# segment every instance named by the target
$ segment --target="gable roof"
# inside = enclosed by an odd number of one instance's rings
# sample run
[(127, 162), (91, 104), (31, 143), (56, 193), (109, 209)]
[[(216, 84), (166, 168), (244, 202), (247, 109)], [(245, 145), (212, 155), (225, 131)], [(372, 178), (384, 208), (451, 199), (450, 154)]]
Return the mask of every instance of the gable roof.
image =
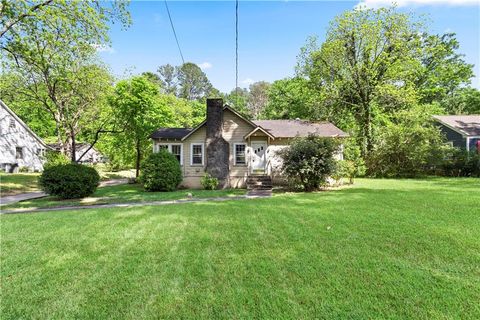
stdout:
[(152, 133), (150, 137), (154, 139), (181, 139), (191, 132), (194, 129), (188, 128), (160, 128), (156, 130), (156, 131)]
[(463, 136), (480, 136), (480, 115), (448, 115), (444, 116), (433, 116), (433, 118), (442, 124), (459, 133)]
[[(243, 116), (234, 109), (227, 105), (224, 105), (223, 111), (228, 110), (252, 126), (252, 130), (244, 137), (245, 139), (257, 131), (262, 131), (268, 136), (273, 139), (278, 138), (282, 138), (305, 137), (311, 134), (323, 137), (348, 137), (349, 135), (329, 122), (318, 122), (302, 120), (261, 120), (251, 121)], [(193, 129), (187, 128), (160, 128), (151, 134), (151, 139), (180, 139), (183, 141), (199, 129), (206, 124), (206, 119)]]
[(15, 113), (0, 99), (0, 106), (4, 108), (19, 124), (23, 127), (39, 142), (45, 147), (49, 148), (42, 139), (31, 130)]
[(305, 137), (312, 134), (322, 137), (348, 137), (349, 135), (338, 128), (330, 122), (317, 122), (301, 120), (258, 120), (253, 123), (261, 127), (272, 135), (281, 138)]
[[(243, 120), (249, 124), (254, 128), (258, 127), (257, 126), (256, 124), (251, 121), (247, 119), (235, 110), (228, 105), (224, 105), (223, 110), (223, 111), (228, 110), (235, 114), (235, 115)], [(201, 122), (198, 126), (194, 128), (182, 138), (182, 141), (186, 139), (192, 134), (202, 127), (202, 126), (206, 124), (206, 118), (205, 120)]]

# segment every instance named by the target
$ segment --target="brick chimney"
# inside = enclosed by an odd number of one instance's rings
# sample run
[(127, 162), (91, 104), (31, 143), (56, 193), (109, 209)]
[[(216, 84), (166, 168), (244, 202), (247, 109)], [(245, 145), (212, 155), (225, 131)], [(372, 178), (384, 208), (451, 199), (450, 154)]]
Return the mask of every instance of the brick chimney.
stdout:
[(206, 133), (206, 170), (211, 176), (216, 177), (219, 181), (219, 188), (225, 188), (229, 186), (229, 143), (223, 139), (223, 99), (207, 99)]

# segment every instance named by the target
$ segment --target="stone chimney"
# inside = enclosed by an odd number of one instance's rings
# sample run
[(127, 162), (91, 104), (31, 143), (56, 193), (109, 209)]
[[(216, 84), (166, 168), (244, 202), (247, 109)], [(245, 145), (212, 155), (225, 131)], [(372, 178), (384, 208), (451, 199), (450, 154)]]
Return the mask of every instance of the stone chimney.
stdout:
[(219, 180), (219, 188), (225, 188), (229, 187), (229, 143), (223, 139), (223, 99), (207, 99), (206, 133), (206, 172)]

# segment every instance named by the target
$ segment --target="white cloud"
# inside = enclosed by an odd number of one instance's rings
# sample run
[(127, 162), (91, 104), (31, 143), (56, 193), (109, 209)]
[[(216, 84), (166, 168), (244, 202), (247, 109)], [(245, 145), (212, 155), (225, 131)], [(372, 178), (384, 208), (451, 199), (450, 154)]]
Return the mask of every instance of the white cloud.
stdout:
[(209, 62), (204, 62), (197, 65), (203, 70), (209, 69), (212, 68), (212, 64)]
[(101, 53), (105, 52), (106, 53), (112, 54), (116, 53), (116, 51), (113, 47), (105, 45), (101, 45), (95, 44), (93, 46), (96, 50), (97, 52)]
[(250, 78), (247, 78), (241, 82), (243, 84), (248, 86), (249, 85), (254, 83), (255, 82), (254, 80)]
[(370, 8), (376, 8), (388, 6), (395, 4), (399, 7), (412, 6), (438, 5), (462, 6), (469, 5), (478, 5), (480, 4), (479, 0), (362, 0), (354, 7), (359, 8), (365, 7)]

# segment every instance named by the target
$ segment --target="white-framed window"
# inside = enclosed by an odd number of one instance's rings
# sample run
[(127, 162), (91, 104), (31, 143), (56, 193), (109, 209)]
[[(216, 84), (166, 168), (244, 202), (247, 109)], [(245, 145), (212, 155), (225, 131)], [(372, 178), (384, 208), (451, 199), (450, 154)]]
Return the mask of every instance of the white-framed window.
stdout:
[(156, 152), (158, 152), (162, 149), (164, 149), (175, 155), (175, 156), (181, 165), (183, 165), (183, 144), (173, 143), (170, 144), (166, 143), (158, 143), (157, 146)]
[(203, 165), (204, 163), (204, 144), (200, 143), (192, 143), (191, 146), (191, 150), (190, 155), (191, 165)]
[(176, 157), (180, 164), (183, 164), (182, 145), (183, 144), (169, 144), (170, 152)]
[(234, 164), (237, 165), (246, 165), (246, 151), (247, 149), (246, 144), (242, 143), (235, 143), (234, 146)]

